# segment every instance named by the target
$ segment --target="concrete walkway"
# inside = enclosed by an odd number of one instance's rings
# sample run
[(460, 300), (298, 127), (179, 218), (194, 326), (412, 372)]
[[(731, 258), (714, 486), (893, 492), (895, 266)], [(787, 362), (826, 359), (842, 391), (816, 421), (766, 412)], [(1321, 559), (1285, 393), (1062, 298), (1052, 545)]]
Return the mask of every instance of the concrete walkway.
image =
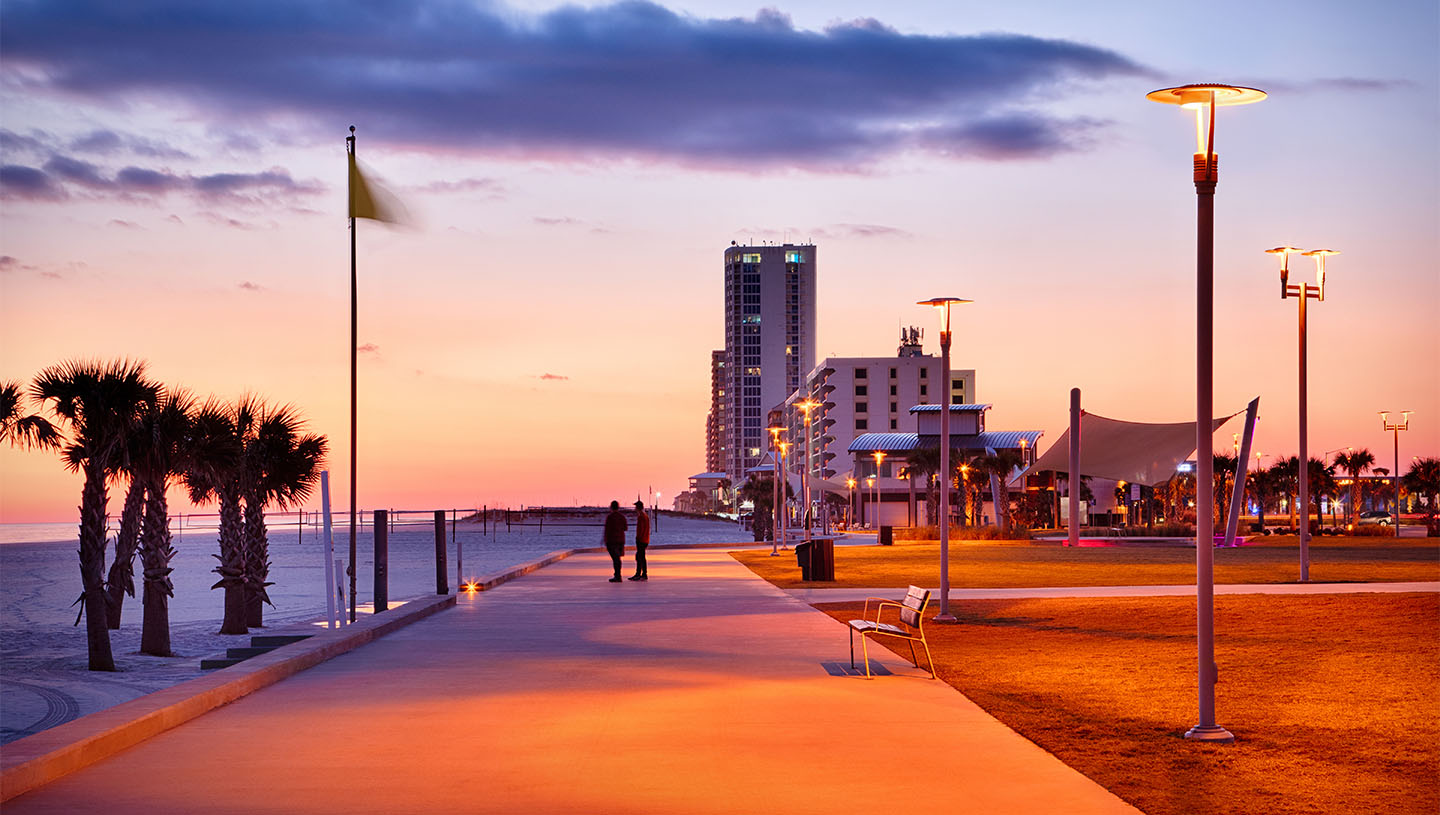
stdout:
[[(1196, 596), (1193, 585), (1161, 585), (1007, 588), (950, 588), (950, 600), (987, 599), (1130, 597)], [(1275, 595), (1440, 592), (1440, 582), (1374, 582), (1368, 583), (1243, 584), (1216, 584), (1214, 590), (1215, 595), (1262, 594)], [(806, 603), (851, 602), (873, 596), (895, 599), (903, 598), (906, 589), (881, 589), (824, 588), (820, 589), (790, 589), (786, 593)], [(932, 589), (933, 596), (938, 596), (938, 589)]]
[(1133, 813), (1134, 809), (995, 720), (953, 689), (877, 648), (891, 674), (868, 681), (838, 669), (849, 660), (845, 627), (762, 581), (720, 550), (654, 552), (649, 583), (608, 584), (604, 555), (578, 555), (495, 589), (189, 722), (118, 755), (5, 803), (6, 815), (103, 809), (107, 814), (175, 812), (240, 813), (761, 813), (899, 812), (940, 807), (962, 812)]

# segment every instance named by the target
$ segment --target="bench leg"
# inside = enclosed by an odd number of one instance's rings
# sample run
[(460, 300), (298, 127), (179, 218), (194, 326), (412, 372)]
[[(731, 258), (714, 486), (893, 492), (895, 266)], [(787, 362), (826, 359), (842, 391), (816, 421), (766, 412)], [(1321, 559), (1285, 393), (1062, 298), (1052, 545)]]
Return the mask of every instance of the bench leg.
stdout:
[(914, 640), (910, 639), (908, 642), (912, 652), (912, 664), (915, 664), (918, 668), (918, 661), (916, 653), (914, 646)]
[(849, 635), (850, 643), (850, 664), (853, 670), (854, 666), (853, 640), (855, 631), (853, 627), (851, 627)]
[(866, 678), (869, 679), (873, 678), (871, 674), (870, 662), (868, 658), (868, 637), (862, 632), (862, 653), (866, 667)]
[(932, 675), (932, 679), (938, 679), (936, 673), (932, 655), (928, 646), (928, 640), (922, 638), (921, 642), (927, 654), (927, 661)]

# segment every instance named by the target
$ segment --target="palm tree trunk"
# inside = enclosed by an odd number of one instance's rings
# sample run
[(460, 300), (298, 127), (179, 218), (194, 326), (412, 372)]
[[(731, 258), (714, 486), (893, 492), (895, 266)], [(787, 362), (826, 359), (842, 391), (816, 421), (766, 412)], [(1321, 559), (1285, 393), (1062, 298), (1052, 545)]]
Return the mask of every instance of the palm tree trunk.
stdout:
[(115, 554), (107, 580), (107, 597), (108, 605), (107, 622), (110, 629), (119, 629), (121, 622), (123, 598), (125, 594), (135, 597), (133, 578), (133, 563), (140, 536), (142, 510), (146, 492), (141, 479), (132, 478), (126, 497), (115, 544)]
[(214, 571), (222, 577), (212, 588), (224, 588), (224, 618), (219, 634), (244, 634), (248, 632), (245, 596), (245, 584), (246, 568), (243, 547), (243, 531), (238, 490), (226, 490), (220, 497), (219, 565)]
[(83, 606), (86, 623), (88, 659), (88, 669), (94, 671), (115, 671), (115, 666), (109, 638), (107, 600), (104, 581), (104, 565), (106, 542), (106, 507), (108, 499), (104, 469), (88, 460), (84, 467), (85, 481), (82, 494), (81, 519), (79, 534), (79, 556), (83, 590)]
[(258, 498), (247, 498), (244, 513), (244, 530), (246, 571), (245, 588), (246, 619), (248, 627), (263, 627), (263, 604), (270, 601), (265, 587), (269, 584), (264, 580), (268, 575), (268, 541), (263, 512), (263, 505)]
[(164, 484), (157, 484), (150, 490), (146, 506), (141, 553), (143, 565), (143, 618), (140, 651), (145, 654), (166, 657), (172, 656), (168, 612), (168, 599), (173, 596), (170, 562), (174, 555), (168, 523), (168, 510)]

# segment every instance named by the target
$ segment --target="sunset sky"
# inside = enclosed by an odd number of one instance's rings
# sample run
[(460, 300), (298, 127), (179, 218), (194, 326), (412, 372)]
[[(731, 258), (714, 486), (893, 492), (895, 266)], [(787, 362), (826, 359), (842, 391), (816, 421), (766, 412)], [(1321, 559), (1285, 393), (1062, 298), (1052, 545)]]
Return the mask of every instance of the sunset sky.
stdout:
[[(249, 392), (296, 405), (330, 439), (337, 508), (348, 477), (348, 277), (344, 137), (356, 125), (360, 160), (410, 208), (411, 227), (359, 224), (361, 506), (431, 508), (629, 500), (657, 489), (664, 505), (703, 467), (710, 349), (723, 347), (722, 251), (732, 241), (813, 241), (820, 245), (818, 356), (892, 355), (901, 325), (924, 326), (929, 350), (937, 333), (918, 299), (952, 295), (975, 300), (956, 314), (954, 365), (974, 368), (992, 429), (1044, 429), (1043, 450), (1064, 430), (1069, 388), (1083, 388), (1087, 410), (1121, 419), (1180, 422), (1194, 417), (1194, 137), (1189, 113), (1145, 100), (1148, 90), (1190, 82), (1230, 82), (1268, 90), (1265, 103), (1222, 110), (1217, 125), (1216, 414), (1262, 399), (1256, 448), (1269, 456), (1296, 452), (1296, 301), (1280, 301), (1272, 245), (1333, 248), (1325, 302), (1310, 305), (1310, 452), (1363, 445), (1392, 468), (1391, 440), (1376, 411), (1414, 409), (1399, 455), (1440, 455), (1440, 22), (1435, 1), (976, 3), (697, 0), (556, 5), (549, 2), (5, 0), (0, 22), (0, 379), (26, 382), (43, 367), (71, 358), (143, 358), (158, 381), (228, 398)], [(51, 454), (0, 449), (0, 523), (73, 519), (81, 482)]]

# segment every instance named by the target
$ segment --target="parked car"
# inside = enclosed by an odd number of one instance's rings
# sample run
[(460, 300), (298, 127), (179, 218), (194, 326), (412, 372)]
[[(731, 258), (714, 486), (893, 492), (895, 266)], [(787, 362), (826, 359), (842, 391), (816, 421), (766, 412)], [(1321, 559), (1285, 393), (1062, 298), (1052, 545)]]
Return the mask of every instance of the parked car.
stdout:
[(1358, 517), (1358, 523), (1362, 525), (1377, 525), (1388, 526), (1393, 524), (1394, 520), (1391, 514), (1387, 511), (1369, 511), (1361, 513)]

